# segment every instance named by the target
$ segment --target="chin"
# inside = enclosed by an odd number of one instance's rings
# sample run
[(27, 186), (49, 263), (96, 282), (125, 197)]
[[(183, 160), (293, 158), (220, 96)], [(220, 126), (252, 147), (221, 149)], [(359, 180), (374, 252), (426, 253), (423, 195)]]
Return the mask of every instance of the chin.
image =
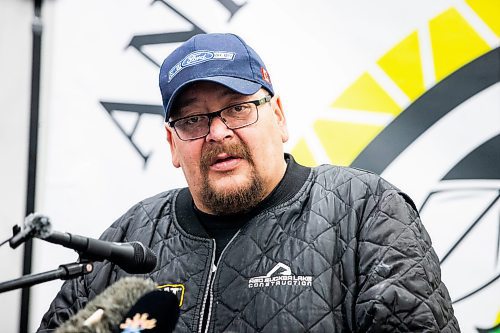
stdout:
[(222, 194), (229, 194), (239, 192), (251, 186), (251, 180), (247, 177), (239, 175), (233, 175), (229, 176), (223, 176), (218, 179), (214, 180), (209, 178), (209, 186), (215, 191)]

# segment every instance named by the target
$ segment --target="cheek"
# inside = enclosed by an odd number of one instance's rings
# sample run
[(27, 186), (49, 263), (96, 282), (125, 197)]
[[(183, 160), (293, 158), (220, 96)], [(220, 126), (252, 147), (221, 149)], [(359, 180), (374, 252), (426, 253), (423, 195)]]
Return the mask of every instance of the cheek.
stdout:
[(244, 133), (248, 135), (240, 136), (240, 138), (249, 150), (254, 163), (259, 170), (264, 172), (272, 165), (276, 155), (280, 154), (282, 143), (281, 135), (275, 126), (270, 125), (268, 126), (264, 126), (249, 133)]
[(259, 153), (254, 157), (259, 160), (255, 162), (260, 164), (265, 172), (272, 172), (281, 161), (282, 163), (284, 150), (283, 145), (284, 139), (283, 128), (276, 122), (269, 121), (257, 137), (258, 139), (253, 141), (253, 148)]
[(201, 145), (199, 146), (194, 143), (190, 143), (190, 145), (180, 146), (177, 147), (177, 159), (181, 168), (183, 169), (186, 178), (192, 178), (199, 174), (199, 168), (201, 157)]

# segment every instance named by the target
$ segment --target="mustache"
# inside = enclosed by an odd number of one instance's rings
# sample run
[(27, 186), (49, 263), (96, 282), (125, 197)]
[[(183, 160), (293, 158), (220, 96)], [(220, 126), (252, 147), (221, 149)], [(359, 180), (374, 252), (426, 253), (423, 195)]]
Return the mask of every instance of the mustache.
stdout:
[(231, 156), (247, 160), (253, 166), (253, 161), (248, 147), (243, 144), (239, 143), (232, 143), (222, 144), (216, 143), (218, 144), (213, 144), (207, 145), (202, 149), (201, 166), (203, 170), (208, 170), (209, 167), (217, 161), (217, 156), (223, 153), (227, 154)]

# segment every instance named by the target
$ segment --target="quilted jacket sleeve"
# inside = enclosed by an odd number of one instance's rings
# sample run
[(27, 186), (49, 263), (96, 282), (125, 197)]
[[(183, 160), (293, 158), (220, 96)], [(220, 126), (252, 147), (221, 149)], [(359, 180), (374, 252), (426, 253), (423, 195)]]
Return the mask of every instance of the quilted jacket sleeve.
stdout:
[(360, 225), (358, 249), (359, 271), (359, 288), (355, 308), (355, 315), (357, 331), (364, 332), (459, 332), (459, 327), (453, 312), (449, 295), (446, 287), (441, 280), (439, 261), (431, 245), (431, 241), (410, 199), (403, 194), (392, 189), (383, 191), (377, 205)]

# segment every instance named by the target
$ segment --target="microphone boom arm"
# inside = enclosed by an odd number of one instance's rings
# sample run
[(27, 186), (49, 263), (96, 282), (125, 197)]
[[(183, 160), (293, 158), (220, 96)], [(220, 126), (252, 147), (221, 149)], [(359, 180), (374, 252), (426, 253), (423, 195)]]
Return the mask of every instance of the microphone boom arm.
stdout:
[(88, 274), (93, 271), (93, 266), (92, 262), (87, 262), (78, 262), (60, 265), (58, 269), (40, 273), (27, 275), (22, 277), (1, 283), (0, 284), (0, 293), (10, 291), (16, 289), (28, 287), (38, 284), (58, 279), (65, 280), (71, 279)]

